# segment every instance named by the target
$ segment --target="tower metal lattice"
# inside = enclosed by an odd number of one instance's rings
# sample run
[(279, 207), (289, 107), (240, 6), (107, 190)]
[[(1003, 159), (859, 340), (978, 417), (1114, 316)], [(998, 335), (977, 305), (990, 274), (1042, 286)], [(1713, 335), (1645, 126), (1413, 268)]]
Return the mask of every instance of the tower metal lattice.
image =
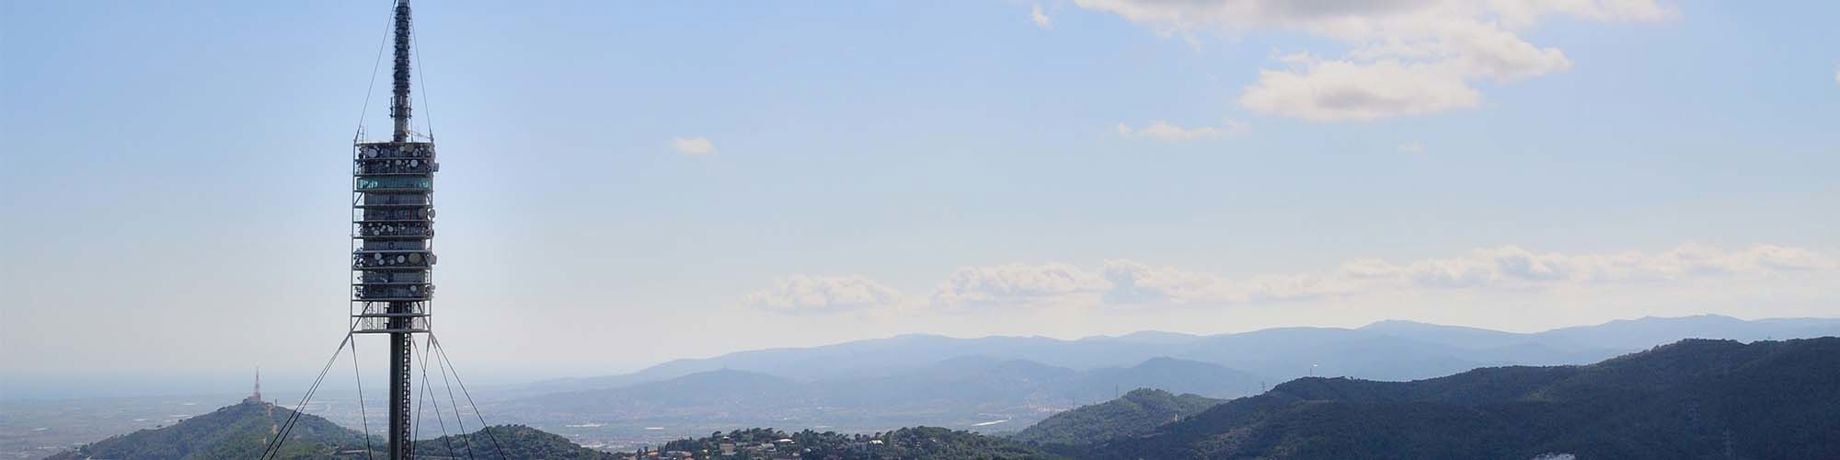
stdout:
[(417, 142), (411, 138), (411, 12), (409, 0), (397, 0), (394, 9), (394, 66), (390, 115), (394, 123), (390, 142), (358, 142), (354, 144), (351, 279), (352, 316), (355, 322), (354, 333), (388, 334), (390, 339), (389, 458), (395, 460), (412, 458), (413, 425), (411, 372), (413, 335), (430, 332), (430, 307), (433, 291), (432, 270), (436, 260), (432, 246), (434, 216), (433, 179), (438, 168), (432, 139)]

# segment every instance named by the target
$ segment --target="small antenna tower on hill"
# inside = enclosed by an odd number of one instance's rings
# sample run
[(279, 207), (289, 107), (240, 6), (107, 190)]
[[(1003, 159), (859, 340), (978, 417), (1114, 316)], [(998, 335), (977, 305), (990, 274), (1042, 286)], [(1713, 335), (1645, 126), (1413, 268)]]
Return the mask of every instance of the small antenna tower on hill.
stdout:
[(261, 395), (261, 386), (260, 369), (258, 365), (255, 372), (254, 386), (252, 394), (244, 400), (246, 402), (262, 402), (264, 401)]

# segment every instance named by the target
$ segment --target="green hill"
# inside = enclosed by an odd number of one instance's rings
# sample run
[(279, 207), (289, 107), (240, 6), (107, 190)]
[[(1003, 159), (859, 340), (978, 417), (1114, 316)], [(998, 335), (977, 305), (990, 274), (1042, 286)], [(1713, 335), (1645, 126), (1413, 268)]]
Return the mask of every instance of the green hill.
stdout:
[[(170, 426), (120, 435), (52, 456), (46, 460), (119, 459), (134, 460), (209, 459), (251, 459), (260, 457), (276, 429), (292, 414), (292, 410), (263, 402), (246, 401), (210, 413), (186, 419)], [(445, 458), (598, 460), (617, 458), (612, 455), (579, 446), (560, 436), (520, 425), (491, 426), (478, 432), (417, 441), (414, 446), (418, 458), (441, 459)], [(302, 414), (290, 434), (278, 459), (348, 459), (365, 458), (365, 438), (359, 433), (310, 414)], [(384, 440), (372, 438), (376, 456), (383, 456)]]
[(1586, 366), (1485, 368), (1441, 378), (1409, 382), (1379, 382), (1348, 379), (1305, 378), (1282, 384), (1264, 395), (1234, 400), (1141, 436), (1107, 442), (1079, 455), (1091, 458), (1530, 458), (1549, 453), (1575, 454), (1580, 458), (1840, 458), (1840, 373), (1840, 338), (1826, 338), (1744, 344), (1732, 341), (1688, 340)]
[[(499, 425), (468, 434), (448, 436), (415, 442), (416, 457), (426, 459), (460, 459), (508, 460), (521, 459), (584, 460), (616, 459), (615, 455), (582, 447), (561, 436), (521, 425)], [(502, 456), (498, 448), (503, 447)]]
[(1012, 437), (1016, 440), (1046, 445), (1081, 446), (1150, 432), (1157, 427), (1203, 411), (1223, 401), (1190, 394), (1178, 395), (1158, 389), (1136, 389), (1117, 399), (1100, 404), (1090, 405), (1059, 413), (1023, 430)]
[[(167, 427), (143, 430), (102, 440), (75, 450), (52, 456), (48, 460), (73, 460), (91, 458), (126, 459), (205, 459), (258, 458), (264, 451), (274, 432), (294, 411), (259, 401), (246, 401), (213, 412), (189, 418)], [(336, 453), (350, 446), (363, 446), (363, 435), (316, 416), (302, 414), (289, 436), (280, 458), (297, 459), (335, 458)]]

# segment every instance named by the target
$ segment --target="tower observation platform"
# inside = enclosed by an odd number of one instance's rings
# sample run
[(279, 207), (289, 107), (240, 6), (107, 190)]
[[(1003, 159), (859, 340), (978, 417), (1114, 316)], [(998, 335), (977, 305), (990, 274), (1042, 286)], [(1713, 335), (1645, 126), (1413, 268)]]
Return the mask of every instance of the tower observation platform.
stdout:
[(437, 169), (434, 145), (430, 142), (360, 142), (355, 145), (353, 167), (352, 287), (351, 298), (358, 333), (410, 333), (427, 332), (429, 328), (429, 305), (433, 295), (432, 272), (436, 259), (431, 247), (434, 234), (433, 179)]

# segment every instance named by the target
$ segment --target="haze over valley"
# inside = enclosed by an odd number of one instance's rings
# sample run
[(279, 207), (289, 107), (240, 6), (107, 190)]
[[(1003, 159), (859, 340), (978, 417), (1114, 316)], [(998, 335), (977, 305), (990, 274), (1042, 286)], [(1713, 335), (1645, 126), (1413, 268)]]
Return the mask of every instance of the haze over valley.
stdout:
[[(635, 372), (475, 387), (481, 412), (494, 414), (493, 422), (529, 425), (592, 448), (625, 449), (726, 430), (757, 427), (867, 433), (914, 426), (931, 426), (987, 433), (1014, 433), (1062, 411), (1110, 400), (1140, 387), (1223, 400), (1251, 396), (1300, 377), (1344, 377), (1383, 381), (1423, 380), (1485, 367), (1587, 364), (1691, 337), (1758, 341), (1840, 335), (1840, 319), (1774, 319), (1749, 321), (1711, 315), (1675, 318), (1644, 318), (1531, 333), (1513, 333), (1403, 321), (1385, 321), (1358, 328), (1283, 328), (1231, 334), (1195, 335), (1151, 331), (1071, 340), (1036, 337), (989, 337), (970, 339), (915, 335), (843, 343), (820, 347), (742, 351), (709, 358), (670, 361)], [(132, 398), (5, 401), (0, 452), (20, 458), (93, 441), (111, 434), (168, 425), (212, 409), (242, 395), (167, 395)], [(344, 391), (317, 397), (305, 411), (353, 429), (362, 426), (354, 394)], [(289, 405), (299, 394), (278, 393), (275, 402)], [(371, 406), (382, 403), (373, 389)]]

